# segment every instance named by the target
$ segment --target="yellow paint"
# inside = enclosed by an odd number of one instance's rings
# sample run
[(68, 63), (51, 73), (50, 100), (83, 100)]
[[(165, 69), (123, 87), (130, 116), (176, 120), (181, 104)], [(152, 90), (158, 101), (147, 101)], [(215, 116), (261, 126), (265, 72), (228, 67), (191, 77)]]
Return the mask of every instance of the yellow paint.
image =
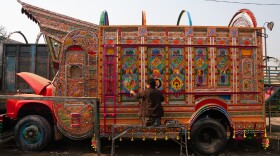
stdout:
[(241, 52), (243, 56), (250, 56), (252, 53), (252, 49), (241, 49)]

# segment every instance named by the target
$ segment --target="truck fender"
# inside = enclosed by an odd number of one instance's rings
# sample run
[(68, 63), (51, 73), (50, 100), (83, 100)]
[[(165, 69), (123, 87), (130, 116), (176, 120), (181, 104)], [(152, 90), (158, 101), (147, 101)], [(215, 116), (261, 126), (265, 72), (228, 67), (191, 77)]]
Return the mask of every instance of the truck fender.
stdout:
[(228, 120), (231, 126), (233, 123), (229, 114), (227, 111), (227, 105), (224, 101), (217, 99), (206, 99), (197, 103), (195, 107), (196, 111), (191, 117), (190, 120), (190, 127), (194, 124), (201, 114), (207, 111), (211, 110), (215, 110), (220, 112), (225, 115), (225, 116)]
[(18, 101), (15, 106), (12, 114), (9, 114), (9, 118), (10, 117), (14, 119), (18, 118), (18, 114), (21, 109), (22, 108), (27, 105), (31, 104), (35, 104), (35, 103), (39, 105), (43, 105), (46, 106), (51, 110), (54, 121), (54, 123), (56, 123), (56, 119), (53, 108), (53, 103), (52, 101), (32, 100), (20, 100), (22, 101)]

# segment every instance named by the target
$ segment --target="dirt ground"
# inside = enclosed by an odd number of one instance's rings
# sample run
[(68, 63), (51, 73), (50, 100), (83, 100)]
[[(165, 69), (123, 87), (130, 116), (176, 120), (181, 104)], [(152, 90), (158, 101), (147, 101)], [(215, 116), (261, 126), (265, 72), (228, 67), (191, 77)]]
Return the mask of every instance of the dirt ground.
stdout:
[[(30, 152), (22, 151), (18, 149), (13, 139), (5, 144), (0, 144), (0, 155), (7, 156), (31, 156), (29, 155), (48, 156), (50, 155), (55, 156), (62, 156), (66, 155), (75, 156), (89, 156), (94, 155), (95, 151), (91, 147), (90, 139), (81, 141), (75, 141), (65, 138), (60, 141), (53, 141), (44, 151), (36, 152)], [(150, 140), (143, 141), (139, 139), (132, 142), (124, 139), (122, 142), (118, 141), (116, 143), (116, 156), (173, 156), (180, 155), (180, 146), (176, 143), (170, 139), (167, 141), (158, 139), (158, 141)], [(227, 149), (218, 155), (221, 156), (280, 156), (280, 147), (279, 143), (280, 135), (280, 118), (271, 118), (272, 129), (272, 133), (267, 133), (270, 140), (270, 147), (264, 150), (262, 146), (259, 142), (252, 140), (247, 140), (236, 142), (232, 142), (227, 145)], [(111, 142), (106, 139), (102, 139), (102, 156), (110, 155), (111, 146)], [(190, 149), (188, 149), (189, 155), (193, 155)], [(269, 126), (267, 131), (269, 132)]]

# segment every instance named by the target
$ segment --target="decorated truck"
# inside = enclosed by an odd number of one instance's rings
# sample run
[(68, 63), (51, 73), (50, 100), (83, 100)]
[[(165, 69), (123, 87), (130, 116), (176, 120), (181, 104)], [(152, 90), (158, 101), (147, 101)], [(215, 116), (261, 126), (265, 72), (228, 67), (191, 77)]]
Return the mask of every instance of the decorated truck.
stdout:
[[(100, 130), (101, 136), (110, 138), (112, 133), (112, 127), (119, 125), (137, 125), (141, 123), (137, 114), (140, 102), (128, 93), (131, 89), (137, 92), (145, 91), (145, 80), (151, 76), (157, 80), (158, 88), (164, 95), (163, 109), (165, 113), (162, 124), (168, 121), (175, 121), (187, 128), (187, 138), (196, 152), (204, 154), (214, 154), (223, 149), (229, 139), (241, 140), (248, 138), (260, 140), (267, 147), (265, 104), (264, 106), (263, 64), (262, 27), (257, 27), (256, 21), (252, 12), (244, 8), (236, 13), (228, 26), (193, 26), (188, 12), (184, 11), (179, 15), (178, 24), (183, 13), (187, 13), (189, 20), (189, 25), (146, 25), (146, 14), (142, 12), (142, 25), (109, 25), (108, 14), (105, 10), (101, 16), (100, 24), (98, 25), (83, 21), (59, 14), (18, 1), (22, 6), (22, 13), (39, 25), (49, 47), (54, 67), (59, 67), (56, 77), (51, 81), (27, 72), (18, 74), (33, 88), (37, 96), (97, 97), (100, 101)], [(7, 113), (1, 117), (10, 119), (15, 125), (14, 133), (16, 142), (24, 150), (42, 150), (52, 138), (58, 139), (61, 134), (72, 139), (82, 139), (92, 137), (94, 124), (93, 119), (92, 107), (80, 102), (65, 102), (30, 100), (7, 100)], [(154, 133), (142, 134), (146, 137), (154, 137)], [(175, 133), (179, 130), (174, 128), (171, 133)], [(123, 137), (134, 137), (132, 132), (132, 136), (127, 135)]]

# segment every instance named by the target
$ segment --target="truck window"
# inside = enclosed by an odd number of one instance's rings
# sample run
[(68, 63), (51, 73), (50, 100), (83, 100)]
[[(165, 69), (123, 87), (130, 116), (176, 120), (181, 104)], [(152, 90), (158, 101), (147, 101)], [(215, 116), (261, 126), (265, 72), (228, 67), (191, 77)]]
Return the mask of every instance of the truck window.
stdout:
[(77, 65), (72, 65), (70, 69), (70, 77), (73, 78), (81, 78), (82, 74), (82, 72), (81, 68)]

